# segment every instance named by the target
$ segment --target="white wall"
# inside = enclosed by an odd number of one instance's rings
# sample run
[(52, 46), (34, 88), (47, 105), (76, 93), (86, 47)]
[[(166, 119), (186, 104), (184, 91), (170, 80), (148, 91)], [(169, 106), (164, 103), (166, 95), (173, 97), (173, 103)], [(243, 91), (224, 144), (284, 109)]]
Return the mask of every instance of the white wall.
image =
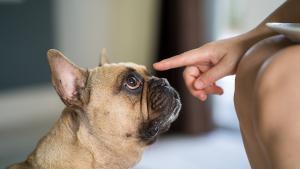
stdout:
[(245, 17), (242, 18), (242, 19), (244, 26), (242, 27), (246, 30), (248, 30), (254, 27), (259, 23), (262, 21), (269, 15), (284, 2), (286, 1), (284, 0), (242, 0), (245, 1), (244, 8), (243, 6), (244, 15), (240, 15)]
[(266, 18), (273, 11), (282, 4), (286, 0), (213, 0), (215, 3), (214, 9), (215, 13), (211, 16), (214, 23), (214, 29), (215, 38), (217, 39), (248, 31), (256, 26)]
[(151, 65), (154, 55), (156, 35), (157, 31), (156, 26), (158, 15), (158, 0), (129, 0), (125, 1), (109, 0), (91, 0), (87, 1), (77, 0), (72, 0), (72, 4), (67, 0), (56, 0), (55, 3), (55, 21), (54, 19), (56, 34), (55, 41), (57, 45), (57, 48), (61, 50), (75, 62), (86, 67), (93, 67), (98, 64), (99, 54), (103, 47), (107, 48), (108, 54), (112, 57), (109, 59), (116, 62), (123, 61), (127, 61), (136, 62), (140, 64)]

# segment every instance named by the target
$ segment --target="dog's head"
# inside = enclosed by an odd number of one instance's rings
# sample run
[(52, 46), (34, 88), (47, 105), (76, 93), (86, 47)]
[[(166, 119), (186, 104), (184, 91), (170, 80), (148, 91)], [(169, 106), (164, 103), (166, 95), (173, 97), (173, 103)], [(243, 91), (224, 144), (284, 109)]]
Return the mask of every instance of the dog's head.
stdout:
[(131, 63), (122, 63), (114, 64), (102, 63), (97, 67), (93, 69), (83, 69), (70, 62), (63, 54), (56, 50), (52, 49), (48, 51), (48, 58), (52, 75), (52, 82), (57, 92), (66, 106), (79, 110), (85, 114), (78, 117), (84, 116), (84, 119), (75, 120), (78, 121), (83, 120), (89, 127), (92, 133), (103, 138), (107, 137), (118, 137), (125, 140), (128, 139), (136, 140), (141, 145), (146, 145), (154, 141), (157, 135), (167, 130), (178, 115), (181, 105), (178, 93), (171, 87), (167, 80), (155, 77), (149, 74), (144, 66)]

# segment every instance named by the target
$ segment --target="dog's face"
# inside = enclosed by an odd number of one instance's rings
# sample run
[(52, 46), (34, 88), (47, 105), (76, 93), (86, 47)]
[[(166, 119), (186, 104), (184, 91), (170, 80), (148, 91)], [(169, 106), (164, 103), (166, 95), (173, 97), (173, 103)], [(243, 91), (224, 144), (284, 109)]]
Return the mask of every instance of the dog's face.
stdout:
[(112, 138), (117, 137), (126, 140), (134, 140), (145, 145), (154, 141), (157, 135), (167, 130), (178, 115), (181, 106), (178, 93), (170, 86), (166, 79), (161, 79), (150, 75), (147, 71), (145, 67), (131, 63), (106, 64), (102, 63), (101, 66), (89, 70), (80, 68), (73, 64), (57, 50), (49, 50), (48, 54), (48, 58), (52, 74), (52, 79), (54, 86), (64, 103), (69, 107), (80, 110), (85, 114), (79, 116), (80, 120), (84, 121), (94, 134), (102, 138), (108, 137)]

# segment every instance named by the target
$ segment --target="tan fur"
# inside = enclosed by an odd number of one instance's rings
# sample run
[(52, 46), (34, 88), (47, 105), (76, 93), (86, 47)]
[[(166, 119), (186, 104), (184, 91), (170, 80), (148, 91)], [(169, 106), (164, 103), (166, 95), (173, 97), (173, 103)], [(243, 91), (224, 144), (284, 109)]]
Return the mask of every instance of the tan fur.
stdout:
[[(106, 169), (128, 169), (135, 165), (140, 159), (146, 145), (138, 137), (139, 124), (143, 121), (150, 118), (147, 111), (146, 90), (144, 91), (142, 100), (134, 96), (128, 96), (126, 93), (115, 91), (115, 85), (118, 84), (118, 75), (122, 74), (128, 67), (134, 69), (147, 80), (149, 76), (145, 67), (130, 63), (122, 63), (118, 64), (105, 64), (99, 67), (85, 71), (79, 67), (80, 71), (74, 71), (78, 77), (88, 75), (85, 88), (81, 92), (83, 98), (78, 99), (73, 102), (73, 98), (64, 97), (64, 87), (59, 86), (58, 80), (53, 77), (53, 82), (56, 89), (67, 106), (63, 111), (61, 116), (51, 130), (39, 142), (35, 149), (29, 156), (26, 161), (9, 167), (9, 169)], [(57, 51), (52, 50), (48, 54), (50, 59), (49, 61), (53, 76), (56, 76), (51, 64), (58, 64), (51, 61), (52, 57), (63, 57), (60, 59), (66, 59)], [(90, 93), (85, 99), (84, 92)], [(72, 66), (77, 69), (77, 65)]]

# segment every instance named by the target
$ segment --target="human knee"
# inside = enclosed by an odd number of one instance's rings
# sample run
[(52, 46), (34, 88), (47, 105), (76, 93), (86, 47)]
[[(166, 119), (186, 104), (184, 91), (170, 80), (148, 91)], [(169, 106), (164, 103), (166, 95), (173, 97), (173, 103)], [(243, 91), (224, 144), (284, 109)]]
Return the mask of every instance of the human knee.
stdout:
[(281, 89), (286, 86), (287, 83), (292, 83), (300, 78), (298, 78), (298, 74), (300, 71), (300, 45), (294, 45), (285, 48), (281, 50), (276, 53), (265, 62), (264, 63), (261, 67), (258, 73), (258, 75), (256, 81), (256, 87), (258, 94), (262, 95), (266, 94), (272, 90)]
[[(292, 45), (294, 46), (287, 47), (281, 50), (268, 59), (264, 64), (259, 71), (256, 81), (254, 93), (257, 110), (257, 116), (255, 121), (258, 133), (263, 141), (267, 141), (278, 134), (280, 130), (284, 129), (288, 125), (291, 120), (290, 117), (285, 113), (293, 107), (299, 106), (295, 101), (300, 99), (300, 92), (297, 91), (300, 85), (300, 78), (297, 73), (300, 72), (300, 45)], [(299, 116), (294, 114), (295, 118), (300, 118)], [(294, 108), (294, 110), (298, 111), (298, 108)]]
[(245, 97), (248, 98), (249, 93), (253, 91), (254, 84), (256, 79), (257, 73), (261, 66), (265, 61), (268, 57), (269, 57), (274, 53), (284, 47), (289, 43), (283, 36), (274, 36), (261, 41), (253, 46), (248, 51), (242, 58), (237, 68), (235, 84), (235, 95), (234, 99), (236, 107), (238, 107), (238, 105), (241, 99)]
[(256, 73), (259, 68), (264, 62), (264, 61), (279, 50), (286, 46), (290, 43), (287, 39), (282, 36), (275, 36), (263, 40), (252, 46), (242, 58), (239, 64), (238, 65), (236, 73), (236, 81), (237, 83), (242, 82), (246, 79), (249, 78), (249, 74), (256, 74)]

